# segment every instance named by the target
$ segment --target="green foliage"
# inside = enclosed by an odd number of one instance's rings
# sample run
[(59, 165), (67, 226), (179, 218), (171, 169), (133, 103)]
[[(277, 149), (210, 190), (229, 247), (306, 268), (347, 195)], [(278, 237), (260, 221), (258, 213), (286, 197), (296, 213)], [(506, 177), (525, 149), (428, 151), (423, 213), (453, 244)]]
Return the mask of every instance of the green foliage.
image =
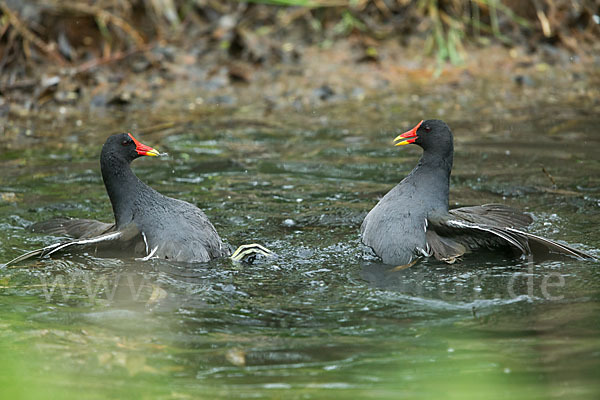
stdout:
[[(161, 0), (108, 2), (105, 8), (84, 0), (56, 0), (43, 7), (33, 1), (30, 12), (24, 13), (17, 7), (12, 11), (0, 1), (0, 31), (4, 32), (5, 41), (11, 49), (2, 49), (4, 54), (22, 54), (21, 59), (27, 59), (17, 41), (10, 39), (12, 30), (40, 49), (52, 60), (67, 63), (51, 43), (59, 43), (58, 32), (67, 30), (73, 32), (86, 24), (86, 19), (95, 22), (95, 30), (85, 31), (98, 53), (110, 50), (133, 50), (157, 39), (179, 39), (191, 31), (200, 35), (225, 36), (239, 26), (250, 31), (264, 31), (265, 27), (276, 33), (284, 28), (288, 31), (299, 31), (311, 43), (318, 41), (322, 47), (329, 47), (337, 37), (360, 33), (376, 39), (424, 34), (426, 41), (425, 52), (435, 55), (440, 64), (447, 62), (460, 65), (465, 59), (464, 42), (470, 39), (485, 45), (493, 39), (510, 45), (511, 39), (507, 34), (509, 29), (512, 38), (526, 39), (540, 31), (540, 23), (546, 37), (552, 32), (557, 40), (579, 34), (584, 40), (593, 41), (600, 33), (599, 25), (592, 19), (598, 12), (592, 3), (572, 0), (532, 2), (537, 14), (530, 15), (528, 20), (517, 15), (505, 0), (231, 0), (227, 1), (207, 0)], [(66, 28), (37, 26), (39, 21), (52, 21), (58, 14)], [(216, 21), (222, 16), (230, 16), (233, 26), (220, 26)], [(212, 31), (195, 29), (207, 23)], [(555, 11), (548, 18), (544, 13), (546, 8)], [(227, 47), (229, 38), (224, 38), (220, 43)], [(578, 31), (571, 28), (576, 22)], [(79, 54), (88, 54), (86, 49)]]
[(254, 3), (270, 5), (283, 6), (291, 6), (306, 7), (313, 8), (323, 6), (321, 2), (317, 1), (307, 0), (248, 0), (244, 2), (250, 3)]
[(360, 21), (360, 19), (356, 17), (348, 10), (344, 10), (341, 17), (341, 20), (334, 26), (333, 31), (336, 34), (346, 35), (350, 33), (355, 29), (359, 31), (365, 31), (366, 27), (364, 23)]
[[(531, 24), (526, 20), (518, 16), (500, 0), (414, 0), (401, 9), (400, 5), (404, 2), (388, 3), (378, 3), (374, 1), (340, 0), (248, 0), (247, 3), (256, 3), (276, 6), (297, 7), (304, 7), (313, 9), (324, 8), (335, 9), (337, 12), (327, 14), (330, 19), (332, 14), (339, 20), (334, 23), (332, 31), (334, 35), (347, 35), (354, 31), (367, 32), (366, 14), (365, 10), (370, 6), (379, 12), (384, 24), (386, 13), (395, 13), (414, 14), (414, 17), (421, 19), (426, 18), (429, 22), (425, 49), (428, 54), (434, 53), (440, 64), (448, 61), (454, 64), (460, 64), (464, 61), (465, 53), (463, 44), (469, 32), (478, 42), (489, 42), (484, 35), (491, 36), (505, 43), (511, 42), (500, 30), (500, 13), (504, 16), (504, 20), (527, 28)], [(320, 26), (325, 26), (324, 21), (316, 19)], [(381, 8), (387, 6), (387, 11)]]
[[(475, 38), (480, 40), (482, 32), (493, 36), (502, 42), (509, 43), (510, 39), (501, 33), (498, 13), (503, 13), (510, 22), (523, 26), (530, 26), (527, 21), (519, 17), (508, 7), (498, 0), (444, 1), (436, 0), (418, 0), (418, 12), (429, 19), (432, 25), (430, 35), (427, 40), (426, 51), (435, 53), (439, 63), (449, 61), (454, 64), (461, 64), (464, 60), (464, 49), (463, 42), (465, 38), (466, 32), (471, 32)], [(483, 9), (489, 17), (489, 24), (481, 19)]]

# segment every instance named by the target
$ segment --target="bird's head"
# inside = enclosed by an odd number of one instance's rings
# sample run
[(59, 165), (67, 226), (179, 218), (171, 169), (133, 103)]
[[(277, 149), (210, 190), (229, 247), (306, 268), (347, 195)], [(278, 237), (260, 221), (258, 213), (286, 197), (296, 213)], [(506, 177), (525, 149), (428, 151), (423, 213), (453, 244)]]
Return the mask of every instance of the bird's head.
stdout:
[(143, 144), (136, 139), (129, 133), (121, 133), (110, 136), (105, 143), (102, 150), (103, 153), (107, 152), (128, 162), (130, 162), (139, 157), (144, 156), (158, 156), (162, 154), (159, 151), (149, 146)]
[(453, 152), (453, 135), (446, 123), (440, 120), (426, 120), (420, 122), (412, 129), (397, 136), (394, 140), (396, 146), (400, 146), (410, 144), (416, 144), (426, 151), (440, 153)]

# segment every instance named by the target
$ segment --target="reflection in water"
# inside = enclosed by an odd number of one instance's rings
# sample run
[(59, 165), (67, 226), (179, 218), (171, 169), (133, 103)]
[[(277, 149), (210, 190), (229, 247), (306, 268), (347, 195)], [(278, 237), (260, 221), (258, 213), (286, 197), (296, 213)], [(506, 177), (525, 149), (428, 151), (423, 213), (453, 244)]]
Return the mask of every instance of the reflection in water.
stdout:
[(360, 275), (373, 287), (401, 294), (417, 301), (424, 301), (446, 306), (450, 309), (464, 309), (506, 304), (518, 301), (530, 301), (539, 300), (551, 301), (564, 300), (569, 290), (567, 284), (574, 284), (567, 274), (560, 270), (562, 263), (537, 264), (524, 260), (520, 263), (509, 260), (490, 261), (488, 257), (487, 261), (479, 263), (472, 261), (453, 266), (444, 266), (434, 262), (429, 262), (425, 265), (418, 265), (408, 269), (396, 270), (388, 265), (372, 263), (364, 264)]

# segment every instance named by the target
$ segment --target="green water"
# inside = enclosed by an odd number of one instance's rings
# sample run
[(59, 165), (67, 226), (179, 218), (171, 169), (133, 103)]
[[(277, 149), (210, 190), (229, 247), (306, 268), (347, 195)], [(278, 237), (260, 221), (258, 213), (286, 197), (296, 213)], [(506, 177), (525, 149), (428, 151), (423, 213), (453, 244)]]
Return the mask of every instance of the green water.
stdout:
[[(535, 264), (491, 254), (474, 254), (452, 267), (430, 260), (400, 272), (381, 265), (359, 245), (358, 230), (365, 213), (414, 166), (420, 151), (415, 147), (396, 149), (390, 144), (398, 129), (412, 127), (425, 111), (393, 97), (313, 111), (291, 112), (285, 119), (257, 116), (243, 110), (206, 110), (204, 114), (131, 112), (81, 115), (47, 127), (50, 138), (26, 137), (20, 149), (3, 151), (0, 161), (0, 261), (5, 261), (35, 247), (52, 243), (56, 238), (31, 234), (24, 229), (29, 223), (60, 215), (111, 220), (111, 207), (102, 185), (97, 158), (107, 133), (130, 129), (141, 141), (171, 154), (167, 159), (145, 158), (133, 162), (137, 176), (163, 193), (200, 205), (230, 244), (262, 242), (280, 256), (248, 266), (219, 260), (201, 266), (95, 258), (89, 254), (39, 260), (0, 270), (0, 397), (33, 399), (126, 398), (136, 399), (241, 398), (383, 398), (597, 399), (600, 395), (600, 264), (575, 260), (551, 261)], [(527, 109), (511, 108), (501, 113), (477, 109), (477, 118), (458, 110), (447, 110), (444, 117), (454, 130), (456, 151), (451, 194), (453, 206), (500, 202), (527, 210), (536, 218), (531, 231), (565, 241), (599, 256), (600, 180), (598, 114), (585, 111), (579, 104), (539, 102)], [(419, 107), (438, 109), (433, 99)]]

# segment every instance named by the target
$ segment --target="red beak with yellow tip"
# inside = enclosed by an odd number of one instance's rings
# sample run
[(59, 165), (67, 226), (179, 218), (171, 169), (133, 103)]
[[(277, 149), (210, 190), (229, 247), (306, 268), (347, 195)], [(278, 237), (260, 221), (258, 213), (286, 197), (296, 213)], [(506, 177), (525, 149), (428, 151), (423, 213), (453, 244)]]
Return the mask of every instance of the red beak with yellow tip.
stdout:
[(151, 147), (144, 144), (143, 144), (133, 137), (131, 133), (127, 133), (134, 142), (136, 146), (136, 150), (139, 155), (144, 156), (158, 156), (162, 154), (157, 150)]
[(396, 146), (398, 146), (410, 144), (414, 143), (418, 137), (416, 132), (419, 128), (423, 122), (423, 120), (421, 120), (415, 127), (408, 131), (399, 135), (394, 139), (395, 145)]

